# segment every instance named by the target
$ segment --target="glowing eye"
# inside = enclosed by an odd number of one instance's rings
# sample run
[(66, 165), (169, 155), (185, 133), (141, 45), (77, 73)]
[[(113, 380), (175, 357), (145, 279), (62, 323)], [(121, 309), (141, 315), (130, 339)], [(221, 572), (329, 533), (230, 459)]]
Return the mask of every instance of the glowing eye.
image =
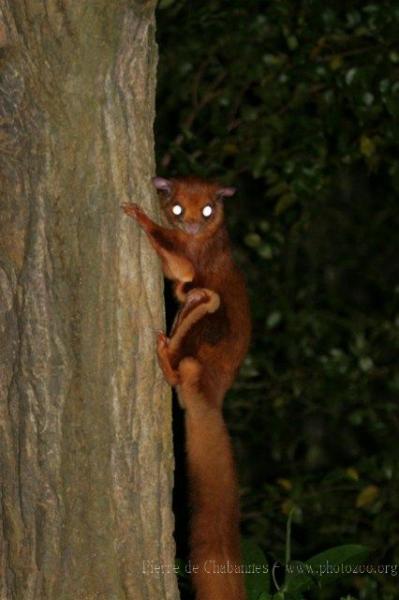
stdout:
[(179, 216), (183, 213), (183, 209), (181, 205), (177, 204), (172, 207), (172, 211), (174, 215)]
[(212, 214), (213, 210), (213, 209), (210, 205), (206, 205), (202, 210), (202, 212), (203, 216), (207, 218), (208, 217)]

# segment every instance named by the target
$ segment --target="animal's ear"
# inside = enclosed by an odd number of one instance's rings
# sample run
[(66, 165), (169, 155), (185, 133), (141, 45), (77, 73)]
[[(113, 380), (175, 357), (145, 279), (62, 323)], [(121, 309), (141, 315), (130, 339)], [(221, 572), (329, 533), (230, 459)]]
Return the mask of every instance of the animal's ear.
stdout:
[(155, 176), (157, 177), (152, 178), (152, 181), (155, 187), (158, 191), (160, 191), (167, 196), (170, 196), (172, 191), (172, 181), (169, 180), (161, 177)]
[(224, 187), (219, 189), (218, 189), (216, 193), (219, 198), (221, 198), (232, 197), (236, 192), (236, 188), (232, 187)]

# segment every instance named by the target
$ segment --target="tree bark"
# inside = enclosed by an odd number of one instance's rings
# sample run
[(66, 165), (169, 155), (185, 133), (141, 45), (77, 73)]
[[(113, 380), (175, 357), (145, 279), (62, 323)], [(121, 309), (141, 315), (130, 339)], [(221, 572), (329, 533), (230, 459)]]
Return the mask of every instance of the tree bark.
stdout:
[[(156, 202), (149, 179), (154, 173), (153, 132), (156, 49), (154, 38), (154, 0), (102, 0), (73, 2), (69, 0), (0, 0), (0, 161), (1, 177), (0, 246), (0, 465), (1, 471), (0, 600), (174, 599), (178, 597), (173, 567), (174, 554), (171, 494), (173, 468), (170, 397), (155, 360), (155, 330), (163, 326), (162, 277), (157, 258), (137, 226), (120, 211), (121, 202), (135, 200), (157, 218)], [(163, 564), (165, 573), (155, 572)]]

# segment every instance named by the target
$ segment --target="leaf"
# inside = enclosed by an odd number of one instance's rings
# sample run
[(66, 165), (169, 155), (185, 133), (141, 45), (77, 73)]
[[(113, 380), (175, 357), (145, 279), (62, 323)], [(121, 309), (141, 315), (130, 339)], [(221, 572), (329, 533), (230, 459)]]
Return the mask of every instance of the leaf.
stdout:
[(260, 596), (263, 600), (263, 594), (268, 594), (264, 597), (265, 600), (269, 599), (270, 579), (268, 562), (261, 548), (254, 542), (250, 540), (241, 540), (241, 549), (243, 561), (245, 568), (245, 584), (247, 592), (247, 600), (260, 600)]
[(282, 502), (280, 507), (283, 514), (288, 516), (290, 513), (295, 507), (295, 506), (292, 500), (290, 499), (286, 499), (286, 500)]
[(380, 492), (379, 488), (376, 486), (371, 484), (362, 489), (358, 495), (356, 501), (356, 507), (361, 508), (366, 507), (370, 505), (375, 501), (378, 496)]
[(283, 591), (290, 594), (294, 592), (295, 596), (302, 591), (307, 590), (315, 584), (315, 582), (312, 573), (308, 573), (309, 568), (301, 561), (291, 561), (287, 566), (286, 564), (285, 580)]
[(359, 142), (361, 154), (366, 157), (371, 157), (375, 152), (375, 145), (372, 139), (365, 135), (362, 135)]
[(295, 50), (297, 47), (298, 49), (298, 40), (295, 35), (291, 35), (287, 37), (287, 44), (290, 50)]
[(272, 186), (267, 190), (267, 194), (269, 197), (282, 196), (283, 194), (288, 192), (289, 188), (288, 184), (285, 182), (280, 180), (277, 183)]
[(339, 69), (343, 64), (343, 60), (341, 56), (337, 55), (331, 59), (331, 60), (329, 64), (331, 70), (335, 71)]
[(259, 257), (260, 255), (263, 259), (270, 260), (273, 256), (273, 251), (271, 246), (267, 244), (266, 244), (262, 246), (261, 246), (258, 251)]
[(284, 212), (295, 203), (297, 199), (295, 195), (291, 192), (288, 192), (280, 197), (274, 209), (274, 213), (278, 216), (282, 214)]
[(359, 474), (357, 470), (353, 467), (348, 467), (345, 472), (348, 478), (354, 481), (358, 481), (359, 479)]
[(271, 600), (272, 598), (272, 597), (269, 593), (265, 592), (263, 592), (258, 596), (257, 600)]
[(356, 68), (352, 68), (347, 71), (345, 78), (346, 83), (349, 85), (352, 83), (356, 75), (357, 71), (357, 69)]
[[(293, 486), (291, 481), (287, 479), (282, 478), (278, 478), (277, 481), (278, 485), (287, 491), (291, 491)], [(278, 315), (278, 318), (279, 317), (277, 321), (273, 322), (273, 325), (277, 324), (280, 320), (281, 316), (280, 313), (271, 313), (271, 315), (269, 315), (268, 323), (269, 327), (271, 327), (269, 323), (269, 321), (273, 315)]]
[[(330, 549), (315, 556), (303, 563), (292, 563), (297, 573), (291, 574), (288, 577), (284, 588), (287, 593), (296, 593), (306, 591), (317, 584), (323, 586), (343, 577), (349, 574), (358, 563), (366, 558), (369, 552), (367, 548), (361, 545), (352, 544), (339, 546)], [(347, 566), (347, 571), (342, 568)], [(289, 565), (285, 568), (289, 569)]]
[(245, 236), (244, 240), (245, 244), (252, 248), (256, 248), (260, 246), (262, 242), (262, 238), (256, 233), (250, 233)]
[(373, 368), (374, 364), (372, 359), (371, 358), (366, 356), (367, 357), (362, 357), (359, 361), (359, 365), (360, 369), (364, 372), (368, 372), (369, 371)]

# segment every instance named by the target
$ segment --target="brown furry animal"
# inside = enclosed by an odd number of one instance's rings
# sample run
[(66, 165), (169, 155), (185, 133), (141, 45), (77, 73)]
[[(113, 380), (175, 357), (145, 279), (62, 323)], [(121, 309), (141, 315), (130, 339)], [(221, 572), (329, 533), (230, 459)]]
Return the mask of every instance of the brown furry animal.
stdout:
[(196, 600), (245, 600), (243, 577), (240, 571), (238, 486), (230, 439), (222, 414), (223, 397), (231, 386), (248, 348), (250, 337), (250, 317), (248, 300), (244, 279), (232, 259), (228, 234), (224, 224), (223, 199), (233, 195), (235, 190), (192, 177), (167, 180), (156, 176), (154, 183), (160, 194), (163, 211), (172, 227), (168, 228), (157, 225), (135, 204), (123, 204), (124, 212), (134, 218), (144, 230), (162, 261), (165, 276), (173, 280), (176, 297), (181, 304), (169, 338), (162, 333), (158, 335), (158, 354), (160, 365), (168, 382), (176, 387), (180, 404), (185, 410), (185, 420), (188, 470), (192, 511), (190, 544)]

